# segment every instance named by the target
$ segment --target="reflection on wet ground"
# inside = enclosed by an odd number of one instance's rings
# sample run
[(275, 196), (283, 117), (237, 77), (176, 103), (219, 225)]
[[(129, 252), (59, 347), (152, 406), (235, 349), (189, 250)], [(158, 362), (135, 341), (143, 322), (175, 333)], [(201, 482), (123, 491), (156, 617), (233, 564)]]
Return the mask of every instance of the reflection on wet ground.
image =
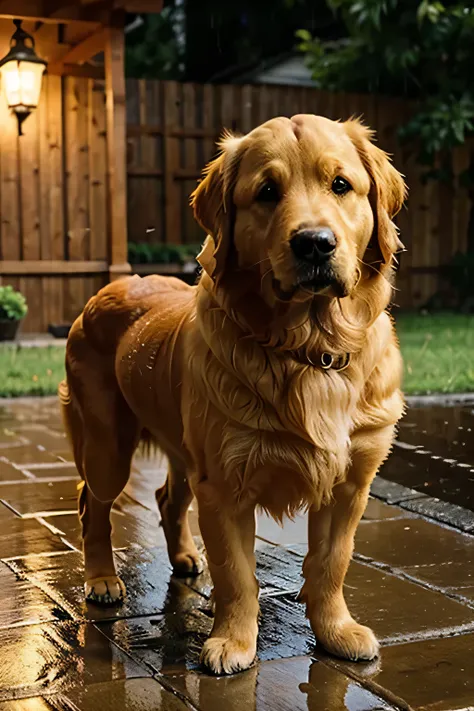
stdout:
[[(446, 711), (472, 708), (474, 697), (474, 537), (426, 519), (409, 510), (371, 499), (357, 536), (356, 550), (346, 582), (346, 595), (355, 617), (373, 627), (383, 645), (381, 658), (370, 664), (350, 664), (327, 656), (317, 646), (296, 596), (301, 584), (301, 567), (306, 548), (306, 524), (303, 516), (281, 528), (264, 516), (258, 519), (257, 556), (262, 615), (257, 664), (249, 671), (227, 678), (213, 678), (199, 668), (199, 650), (212, 625), (211, 584), (207, 572), (197, 579), (179, 580), (172, 577), (152, 493), (165, 476), (161, 462), (136, 458), (131, 482), (113, 509), (113, 540), (120, 572), (130, 593), (122, 607), (103, 609), (84, 604), (79, 524), (75, 510), (78, 478), (67, 448), (55, 400), (8, 403), (0, 408), (0, 711), (129, 711), (202, 709), (206, 711), (355, 711), (407, 709)], [(417, 490), (403, 494), (406, 501), (419, 502), (421, 492), (473, 507), (474, 479), (469, 460), (474, 453), (472, 437), (474, 418), (471, 408), (433, 409), (431, 413), (412, 409), (401, 428), (398, 445), (382, 476)], [(388, 500), (403, 491), (387, 481)], [(196, 515), (192, 514), (193, 533), (199, 537)]]
[(383, 469), (383, 477), (429, 495), (474, 511), (474, 404), (451, 408), (437, 406), (410, 409), (406, 417), (401, 423), (397, 443), (392, 456)]

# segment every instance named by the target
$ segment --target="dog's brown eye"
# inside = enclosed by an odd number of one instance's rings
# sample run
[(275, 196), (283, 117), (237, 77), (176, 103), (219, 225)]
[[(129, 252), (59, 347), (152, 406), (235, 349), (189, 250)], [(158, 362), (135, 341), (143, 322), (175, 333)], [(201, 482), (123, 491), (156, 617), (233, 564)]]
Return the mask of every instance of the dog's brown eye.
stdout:
[(273, 181), (269, 180), (262, 187), (257, 195), (257, 201), (264, 203), (277, 203), (280, 198), (279, 190), (277, 186)]
[(351, 184), (345, 179), (339, 176), (338, 176), (333, 180), (332, 187), (332, 191), (337, 195), (344, 195), (352, 189)]

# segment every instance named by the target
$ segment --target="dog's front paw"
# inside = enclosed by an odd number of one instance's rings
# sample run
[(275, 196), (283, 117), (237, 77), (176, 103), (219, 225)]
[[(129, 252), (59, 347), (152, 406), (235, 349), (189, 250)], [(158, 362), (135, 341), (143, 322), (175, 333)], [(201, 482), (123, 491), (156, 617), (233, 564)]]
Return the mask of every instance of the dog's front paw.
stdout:
[(116, 605), (122, 603), (125, 597), (126, 591), (125, 586), (121, 579), (117, 576), (110, 576), (91, 579), (86, 581), (85, 586), (85, 593), (86, 601), (98, 605), (107, 606)]
[(352, 619), (350, 619), (342, 623), (329, 625), (323, 630), (316, 634), (317, 639), (325, 648), (328, 651), (334, 655), (352, 661), (371, 661), (378, 655), (379, 649), (379, 644), (374, 634), (370, 628), (359, 624)]
[(250, 644), (234, 638), (210, 637), (204, 644), (201, 655), (201, 663), (205, 665), (209, 670), (218, 675), (225, 674), (230, 674), (248, 669), (252, 664), (255, 658), (256, 652), (256, 643)]

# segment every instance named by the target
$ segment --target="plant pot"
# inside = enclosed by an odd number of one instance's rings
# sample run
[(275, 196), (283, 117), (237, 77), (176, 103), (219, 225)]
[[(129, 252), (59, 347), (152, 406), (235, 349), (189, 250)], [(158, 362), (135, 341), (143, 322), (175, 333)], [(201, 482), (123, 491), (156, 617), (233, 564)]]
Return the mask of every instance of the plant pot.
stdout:
[(63, 339), (67, 339), (69, 332), (71, 328), (71, 324), (48, 324), (48, 331), (54, 338)]
[(0, 319), (0, 341), (9, 341), (14, 340), (16, 336), (21, 322), (18, 320)]

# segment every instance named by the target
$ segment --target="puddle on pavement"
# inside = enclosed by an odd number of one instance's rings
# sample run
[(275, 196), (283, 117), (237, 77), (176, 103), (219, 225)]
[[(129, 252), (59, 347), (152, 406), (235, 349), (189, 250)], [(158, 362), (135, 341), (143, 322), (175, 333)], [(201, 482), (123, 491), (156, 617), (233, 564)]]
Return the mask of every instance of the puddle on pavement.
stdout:
[(471, 405), (465, 407), (444, 407), (414, 408), (410, 409), (401, 424), (398, 436), (401, 446), (395, 445), (393, 453), (379, 473), (385, 478), (416, 490), (422, 493), (474, 511), (474, 411)]
[(392, 708), (377, 696), (322, 662), (309, 657), (296, 657), (291, 659), (263, 662), (247, 671), (232, 677), (222, 677), (217, 679), (193, 672), (167, 677), (178, 691), (187, 695), (196, 707), (212, 711), (243, 711), (266, 711), (270, 709), (290, 709), (294, 711), (378, 711)]

